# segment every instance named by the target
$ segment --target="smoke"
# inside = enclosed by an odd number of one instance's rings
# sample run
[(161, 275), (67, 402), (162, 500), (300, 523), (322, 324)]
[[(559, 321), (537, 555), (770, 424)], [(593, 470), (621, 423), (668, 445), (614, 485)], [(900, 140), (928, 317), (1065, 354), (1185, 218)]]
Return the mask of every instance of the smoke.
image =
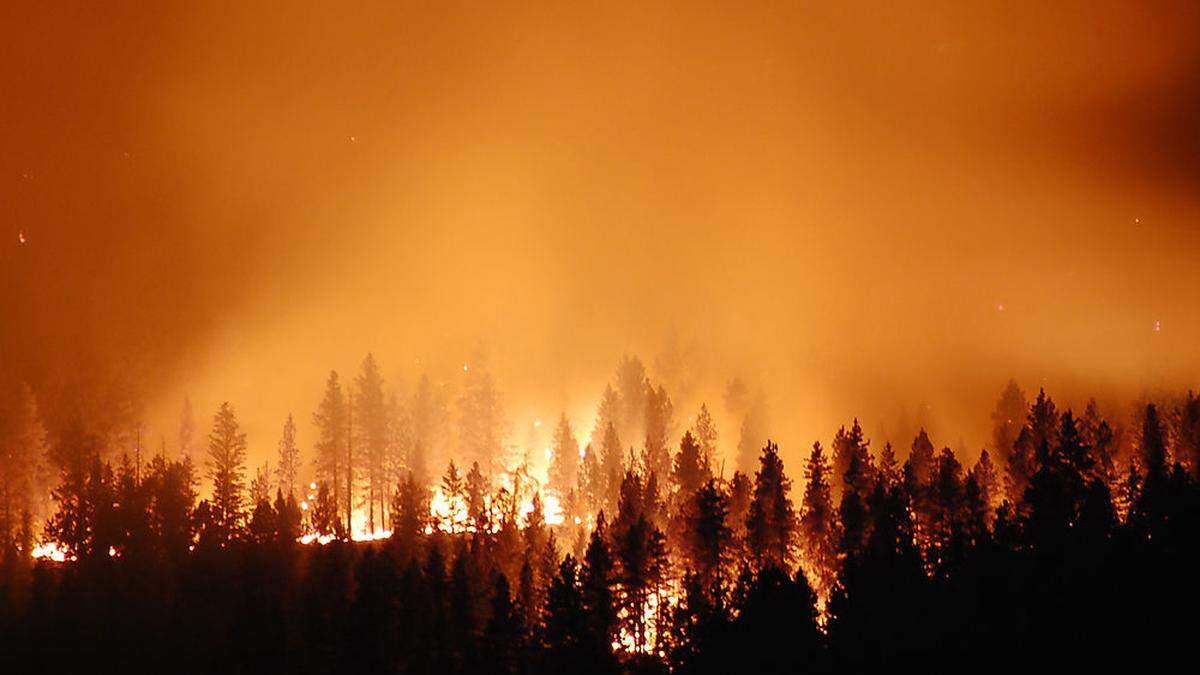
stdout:
[[(306, 422), (330, 367), (350, 376), (371, 350), (402, 394), (424, 370), (448, 382), (482, 343), (491, 355), (516, 441), (531, 422), (569, 412), (578, 430), (590, 429), (594, 405), (622, 353), (640, 353), (651, 371), (673, 342), (685, 365), (674, 394), (681, 423), (705, 400), (717, 411), (726, 380), (741, 375), (767, 394), (771, 422), (789, 459), (857, 414), (870, 434), (890, 434), (902, 416), (926, 419), (940, 444), (984, 444), (990, 406), (1009, 375), (1075, 403), (1092, 392), (1113, 404), (1148, 390), (1194, 385), (1200, 368), (1193, 297), (1200, 284), (1196, 227), (1197, 8), (1192, 3), (1096, 8), (1084, 3), (1018, 9), (934, 3), (901, 11), (840, 3), (792, 8), (663, 4), (636, 8), (382, 3), (351, 9), (329, 2), (283, 9), (263, 2), (213, 8), (132, 3), (104, 8), (6, 8), (0, 82), (18, 103), (3, 112), (0, 375), (35, 383), (53, 417), (122, 398), (170, 446), (183, 396), (189, 393), (202, 420), (228, 398), (246, 422), (256, 458), (269, 455), (288, 411)], [(722, 418), (722, 446), (730, 457), (740, 421)]]

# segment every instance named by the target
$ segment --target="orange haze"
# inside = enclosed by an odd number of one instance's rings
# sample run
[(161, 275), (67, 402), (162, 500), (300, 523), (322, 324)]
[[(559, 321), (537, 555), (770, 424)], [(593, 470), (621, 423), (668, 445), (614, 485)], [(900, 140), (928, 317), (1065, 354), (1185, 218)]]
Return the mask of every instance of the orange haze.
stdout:
[[(34, 384), (53, 427), (78, 403), (127, 402), (153, 445), (174, 443), (180, 402), (189, 394), (203, 427), (221, 400), (231, 400), (246, 425), (255, 462), (272, 455), (285, 414), (295, 411), (307, 451), (310, 419), (329, 368), (351, 377), (371, 350), (396, 390), (405, 394), (423, 369), (450, 381), (484, 344), (503, 393), (512, 442), (522, 443), (532, 422), (569, 412), (579, 433), (590, 432), (596, 399), (623, 352), (641, 354), (654, 378), (656, 356), (675, 343), (688, 365), (686, 382), (672, 391), (681, 423), (705, 400), (720, 411), (723, 383), (736, 374), (766, 391), (772, 425), (789, 461), (856, 414), (876, 439), (921, 406), (938, 442), (977, 450), (986, 440), (990, 407), (1008, 376), (1075, 405), (1092, 393), (1115, 408), (1146, 394), (1200, 383), (1200, 4), (1160, 2), (813, 3), (197, 2), (6, 3), (0, 13), (0, 378)], [(737, 436), (736, 421), (719, 418), (727, 457)]]

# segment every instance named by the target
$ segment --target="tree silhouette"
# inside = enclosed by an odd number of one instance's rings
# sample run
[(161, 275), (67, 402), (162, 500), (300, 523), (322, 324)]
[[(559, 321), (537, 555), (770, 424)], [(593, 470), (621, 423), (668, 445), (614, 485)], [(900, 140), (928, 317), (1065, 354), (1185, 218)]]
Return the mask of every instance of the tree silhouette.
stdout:
[(11, 415), (0, 416), (0, 555), (15, 547), (27, 552), (30, 542), (21, 533), (35, 516), (41, 516), (39, 494), (43, 494), (43, 462), (47, 452), (47, 432), (43, 426), (33, 391), (26, 384), (19, 389), (17, 400)]
[(680, 443), (680, 448), (674, 459), (672, 477), (678, 493), (681, 504), (686, 504), (710, 477), (702, 448), (696, 439), (689, 430), (684, 435)]
[(820, 597), (828, 599), (837, 573), (837, 543), (840, 537), (833, 505), (829, 477), (831, 470), (819, 442), (815, 442), (806, 464), (805, 472), (806, 484), (802, 504), (799, 531), (805, 570)]
[(704, 470), (710, 475), (713, 471), (713, 462), (716, 456), (719, 437), (715, 422), (706, 404), (702, 404), (694, 423), (691, 432), (700, 448)]
[(645, 437), (641, 461), (643, 468), (647, 475), (666, 477), (671, 474), (671, 456), (669, 448), (669, 438), (672, 427), (673, 404), (664, 388), (660, 386), (656, 389), (648, 387), (646, 398), (646, 410), (644, 415)]
[(729, 497), (715, 479), (709, 479), (705, 484), (693, 492), (684, 512), (683, 530), (684, 534), (683, 558), (694, 572), (699, 592), (708, 593), (712, 603), (721, 607), (725, 589), (725, 570), (731, 565), (733, 558), (733, 530), (728, 526)]
[(219, 543), (225, 544), (239, 536), (245, 514), (243, 510), (245, 496), (244, 467), (246, 451), (246, 435), (241, 432), (233, 409), (228, 402), (223, 402), (215, 416), (212, 429), (209, 435), (208, 462), (208, 475), (212, 481), (212, 501), (214, 533)]
[(300, 469), (300, 451), (296, 441), (296, 428), (293, 416), (290, 412), (283, 426), (282, 435), (278, 445), (277, 464), (275, 471), (278, 489), (289, 495), (294, 495)]
[(760, 467), (755, 475), (754, 490), (746, 522), (748, 546), (754, 561), (759, 568), (771, 565), (780, 569), (788, 569), (793, 558), (794, 535), (796, 526), (793, 506), (789, 496), (791, 482), (785, 474), (782, 460), (779, 456), (777, 444), (768, 441), (760, 457)]
[(363, 459), (361, 463), (366, 480), (367, 528), (375, 532), (377, 522), (382, 524), (390, 497), (390, 487), (388, 483), (389, 415), (387, 400), (384, 394), (384, 382), (373, 354), (368, 354), (363, 361), (360, 373), (355, 380), (357, 395), (353, 397), (354, 417), (355, 448)]
[(579, 448), (569, 421), (564, 412), (560, 417), (555, 431), (552, 443), (548, 485), (550, 489), (558, 494), (561, 500), (577, 486), (579, 479)]
[(326, 382), (325, 393), (313, 417), (313, 423), (317, 429), (318, 437), (315, 446), (315, 465), (317, 482), (326, 484), (330, 490), (330, 495), (339, 516), (338, 520), (343, 520), (346, 515), (343, 510), (346, 503), (346, 492), (351, 487), (346, 485), (346, 464), (348, 452), (348, 436), (347, 405), (336, 371), (331, 371)]
[(991, 417), (993, 426), (992, 443), (1000, 462), (1007, 463), (1013, 450), (1013, 445), (1023, 424), (1027, 408), (1025, 397), (1015, 380), (1010, 379), (1002, 392)]

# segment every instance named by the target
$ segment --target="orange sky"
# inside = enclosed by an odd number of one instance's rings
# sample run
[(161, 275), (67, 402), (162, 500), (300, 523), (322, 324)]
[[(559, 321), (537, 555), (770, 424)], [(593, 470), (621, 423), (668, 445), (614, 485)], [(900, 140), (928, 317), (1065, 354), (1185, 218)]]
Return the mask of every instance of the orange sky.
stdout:
[(130, 396), (141, 403), (151, 436), (172, 442), (179, 403), (188, 392), (203, 420), (228, 398), (246, 420), (254, 452), (267, 456), (288, 410), (306, 424), (330, 367), (350, 374), (369, 350), (402, 392), (422, 368), (448, 379), (481, 341), (491, 352), (517, 442), (531, 418), (588, 414), (622, 352), (636, 352), (650, 364), (671, 338), (688, 353), (696, 389), (678, 394), (682, 417), (738, 373), (768, 392), (773, 423), (790, 459), (855, 414), (873, 436), (922, 403), (943, 444), (983, 444), (991, 404), (1010, 374), (1029, 389), (1044, 384), (1072, 404), (1091, 391), (1114, 404), (1152, 390), (1198, 386), (1200, 371), (1200, 7), (1194, 3), (901, 3), (635, 3), (396, 3), (179, 3), (116, 2), (54, 10), (13, 2), (0, 7), (0, 379), (31, 381), (50, 402)]

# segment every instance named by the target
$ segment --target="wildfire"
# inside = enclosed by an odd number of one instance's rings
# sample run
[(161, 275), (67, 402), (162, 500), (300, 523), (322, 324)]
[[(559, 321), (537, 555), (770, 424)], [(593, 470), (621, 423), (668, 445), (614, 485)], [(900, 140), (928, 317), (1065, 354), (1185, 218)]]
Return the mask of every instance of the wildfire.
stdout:
[(34, 547), (32, 551), (32, 557), (36, 559), (46, 558), (56, 562), (64, 562), (69, 559), (76, 560), (75, 556), (67, 556), (66, 552), (55, 542), (45, 542)]

